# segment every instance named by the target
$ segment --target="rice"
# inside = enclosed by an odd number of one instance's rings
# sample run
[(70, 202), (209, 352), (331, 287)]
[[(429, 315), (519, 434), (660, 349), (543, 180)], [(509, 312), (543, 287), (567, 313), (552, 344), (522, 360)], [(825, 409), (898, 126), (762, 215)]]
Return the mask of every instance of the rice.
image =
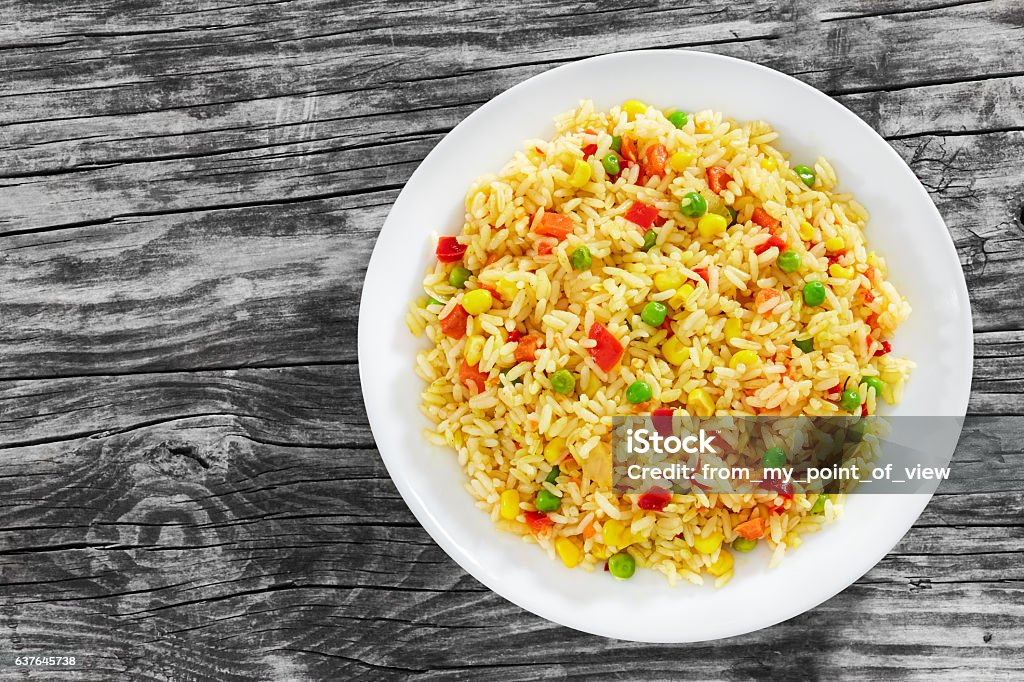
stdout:
[[(457, 241), (466, 248), (458, 263), (438, 262), (423, 277), (424, 297), (410, 304), (408, 329), (430, 343), (416, 358), (415, 371), (426, 383), (421, 408), (435, 426), (424, 435), (430, 442), (454, 447), (467, 476), (466, 488), (500, 528), (534, 542), (569, 566), (593, 570), (621, 551), (674, 582), (726, 584), (734, 571), (729, 545), (738, 538), (737, 525), (762, 518), (772, 566), (801, 544), (801, 537), (840, 516), (843, 495), (705, 494), (674, 495), (662, 511), (640, 509), (635, 495), (615, 495), (608, 482), (612, 418), (667, 406), (684, 416), (698, 408), (693, 396), (702, 391), (719, 415), (841, 415), (836, 387), (859, 384), (867, 415), (883, 402), (898, 402), (913, 362), (890, 354), (888, 341), (911, 308), (886, 279), (885, 259), (868, 249), (863, 232), (868, 212), (849, 195), (836, 192), (837, 172), (825, 158), (813, 160), (814, 185), (804, 185), (785, 154), (771, 145), (778, 135), (764, 122), (737, 123), (714, 111), (697, 112), (679, 129), (654, 107), (629, 114), (620, 107), (600, 113), (588, 101), (556, 118), (557, 133), (552, 140), (530, 140), (498, 174), (481, 177), (467, 190), (465, 221)], [(696, 191), (729, 228), (702, 235), (699, 220), (681, 213), (680, 200)], [(588, 335), (596, 323), (602, 325), (626, 348), (618, 365), (604, 369), (593, 358), (597, 342)], [(613, 135), (623, 138), (622, 156), (635, 146), (637, 163), (622, 160), (620, 174), (611, 178), (600, 161), (612, 152)], [(654, 246), (645, 250), (644, 227), (626, 217), (642, 204), (657, 212)], [(668, 328), (654, 328), (641, 321), (640, 310), (652, 299), (669, 307)], [(626, 401), (626, 388), (639, 378), (651, 385), (652, 399), (637, 406)], [(805, 303), (802, 285), (811, 280), (825, 284), (824, 302), (816, 307)], [(793, 249), (800, 255), (800, 268), (786, 273), (776, 264), (780, 250)], [(560, 369), (570, 372), (575, 383), (568, 393), (556, 393), (551, 376)], [(534, 503), (542, 490), (558, 501), (557, 509), (542, 517)], [(449, 273), (458, 264), (472, 273), (461, 289), (449, 284)], [(488, 290), (492, 300), (486, 310), (475, 309), (467, 295)], [(582, 245), (590, 249), (590, 267), (574, 268), (573, 252)], [(740, 351), (757, 355), (757, 363), (730, 366), (730, 360)], [(883, 396), (860, 381), (874, 375), (886, 382)], [(670, 363), (666, 346), (673, 337), (684, 346)], [(806, 353), (793, 343), (813, 339), (813, 349)], [(714, 167), (721, 178), (713, 191), (708, 169)], [(568, 224), (564, 239), (547, 227)], [(740, 333), (730, 333), (728, 320), (738, 320)], [(555, 463), (561, 471), (553, 481), (546, 481)]]

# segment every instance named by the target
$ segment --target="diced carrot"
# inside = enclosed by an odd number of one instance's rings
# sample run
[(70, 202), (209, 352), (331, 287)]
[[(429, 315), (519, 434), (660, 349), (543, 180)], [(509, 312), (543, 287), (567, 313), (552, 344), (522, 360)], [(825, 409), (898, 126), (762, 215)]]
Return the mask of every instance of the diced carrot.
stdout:
[(537, 243), (537, 255), (550, 255), (559, 241), (557, 238), (548, 236), (538, 238)]
[(877, 313), (872, 313), (867, 316), (865, 320), (869, 327), (876, 330), (879, 326), (878, 321), (878, 317)]
[(862, 287), (859, 291), (865, 303), (871, 304), (875, 300), (875, 296), (871, 290), (867, 288)]
[(628, 137), (623, 136), (621, 146), (621, 157), (627, 160), (634, 163), (638, 161), (638, 155), (635, 141)]
[(470, 388), (480, 392), (484, 390), (488, 375), (479, 371), (477, 365), (470, 365), (463, 360), (459, 373), (459, 381)]
[(738, 535), (746, 539), (759, 539), (764, 536), (766, 526), (764, 517), (754, 517), (745, 522), (736, 525), (733, 529)]
[(708, 168), (706, 172), (708, 184), (712, 192), (719, 194), (727, 188), (727, 184), (734, 179), (722, 168), (717, 166), (713, 166)]
[(770, 215), (761, 206), (754, 209), (751, 219), (754, 223), (768, 230), (773, 232), (781, 226), (781, 222)]
[(757, 310), (759, 311), (766, 305), (773, 301), (777, 301), (768, 312), (770, 312), (781, 300), (781, 293), (776, 289), (768, 287), (760, 289), (755, 296), (755, 305)]
[(466, 325), (469, 315), (461, 305), (455, 305), (447, 316), (439, 319), (439, 323), (442, 333), (454, 339), (460, 339), (466, 334)]
[(564, 239), (573, 232), (573, 228), (572, 219), (568, 216), (556, 213), (545, 212), (541, 218), (540, 224), (534, 228), (534, 232), (541, 235), (554, 237), (560, 241)]
[(535, 360), (535, 354), (537, 347), (541, 344), (542, 338), (536, 335), (531, 334), (521, 337), (515, 350), (515, 360), (518, 362), (526, 362)]
[(594, 536), (596, 532), (595, 524), (592, 522), (583, 529), (582, 533), (583, 537), (588, 539)]
[(664, 174), (665, 167), (668, 156), (668, 152), (665, 146), (660, 144), (655, 144), (650, 146), (646, 149), (644, 154), (646, 159), (644, 166), (645, 173), (651, 176)]

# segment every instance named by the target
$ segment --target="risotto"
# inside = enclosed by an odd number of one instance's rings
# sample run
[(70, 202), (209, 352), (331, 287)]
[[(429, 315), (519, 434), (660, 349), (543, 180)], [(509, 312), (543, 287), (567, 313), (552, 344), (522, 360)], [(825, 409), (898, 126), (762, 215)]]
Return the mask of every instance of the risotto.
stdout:
[[(435, 426), (425, 433), (429, 442), (454, 447), (467, 476), (467, 490), (499, 527), (538, 545), (570, 569), (604, 569), (618, 579), (630, 578), (638, 566), (662, 572), (671, 581), (726, 583), (733, 575), (734, 554), (767, 544), (773, 565), (841, 511), (843, 496), (766, 489), (762, 494), (615, 494), (610, 483), (612, 417), (635, 414), (796, 416), (873, 415), (881, 404), (898, 402), (912, 362), (892, 354), (891, 335), (911, 310), (887, 279), (885, 261), (865, 243), (866, 210), (849, 195), (836, 191), (836, 172), (823, 157), (809, 165), (794, 164), (772, 144), (777, 136), (765, 122), (736, 122), (719, 113), (664, 110), (632, 100), (603, 113), (588, 102), (556, 118), (556, 134), (551, 140), (530, 140), (498, 174), (479, 178), (465, 194), (466, 219), (457, 235), (438, 237), (422, 298), (410, 305), (407, 326), (430, 344), (418, 354), (416, 372), (426, 383), (421, 408)], [(786, 455), (766, 451), (764, 466)]]

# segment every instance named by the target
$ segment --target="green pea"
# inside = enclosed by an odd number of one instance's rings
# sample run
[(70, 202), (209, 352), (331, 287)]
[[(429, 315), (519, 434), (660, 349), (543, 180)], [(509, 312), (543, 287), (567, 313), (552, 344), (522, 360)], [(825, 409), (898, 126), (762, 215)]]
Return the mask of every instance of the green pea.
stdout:
[(554, 465), (549, 473), (545, 479), (546, 482), (551, 483), (555, 483), (560, 474), (560, 468), (558, 465)]
[(651, 228), (645, 231), (643, 238), (643, 242), (642, 251), (647, 252), (656, 245), (657, 237), (657, 232)]
[(764, 468), (780, 468), (785, 466), (787, 459), (785, 451), (782, 448), (774, 446), (767, 449), (764, 454), (762, 460), (762, 464)]
[(794, 340), (793, 344), (805, 353), (811, 353), (814, 349), (814, 341), (813, 337), (808, 339), (798, 340)]
[(757, 545), (757, 540), (740, 537), (733, 541), (732, 546), (733, 550), (743, 553), (751, 552)]
[(846, 389), (842, 391), (839, 403), (840, 407), (848, 412), (852, 413), (858, 410), (861, 405), (861, 397), (858, 391), (853, 389)]
[(802, 182), (808, 187), (813, 187), (816, 177), (814, 170), (805, 165), (796, 165), (793, 169)]
[(664, 304), (656, 301), (651, 301), (646, 304), (641, 313), (641, 320), (653, 327), (659, 327), (664, 321), (667, 315), (668, 309)]
[(427, 302), (425, 306), (439, 305), (443, 306), (445, 304), (433, 297), (430, 297)]
[(613, 577), (621, 580), (625, 580), (630, 578), (634, 575), (636, 567), (635, 559), (626, 551), (621, 551), (611, 556), (608, 560), (608, 568)]
[(611, 142), (611, 150), (617, 153), (621, 153), (622, 141), (622, 137), (618, 135), (613, 135)]
[(653, 394), (651, 386), (646, 382), (638, 379), (627, 388), (626, 395), (627, 400), (632, 404), (639, 404), (648, 401), (652, 398)]
[(572, 392), (575, 386), (575, 378), (571, 372), (565, 369), (560, 369), (553, 373), (549, 378), (552, 385), (552, 389), (557, 393), (562, 394), (568, 394)]
[(809, 281), (804, 286), (802, 290), (803, 299), (806, 304), (810, 306), (818, 306), (825, 302), (826, 294), (825, 285), (819, 281)]
[(821, 494), (823, 495), (819, 495), (811, 509), (809, 513), (816, 515), (820, 515), (824, 513), (825, 504), (827, 499), (826, 495)]
[(676, 111), (668, 116), (667, 120), (677, 128), (683, 128), (688, 121), (688, 116), (686, 112), (680, 111)]
[(698, 218), (704, 215), (707, 210), (707, 203), (703, 196), (696, 192), (689, 192), (683, 198), (680, 205), (680, 210), (685, 216), (693, 218)]
[(785, 250), (777, 257), (777, 265), (783, 272), (790, 273), (797, 271), (801, 265), (801, 259), (799, 254), (793, 250)]
[(875, 376), (868, 376), (861, 379), (861, 383), (873, 388), (877, 399), (881, 399), (885, 385), (885, 383), (879, 378)]
[(570, 256), (570, 261), (573, 268), (578, 271), (589, 270), (592, 265), (592, 256), (588, 246), (582, 245), (573, 250)]
[(460, 265), (454, 267), (450, 273), (448, 281), (451, 286), (461, 289), (465, 287), (466, 282), (472, 274), (472, 272), (466, 268)]
[(536, 497), (534, 503), (537, 510), (543, 512), (552, 512), (558, 509), (561, 501), (559, 497), (555, 495), (545, 488), (541, 488)]
[(602, 164), (606, 172), (610, 175), (617, 175), (620, 171), (619, 157), (614, 153), (610, 153), (602, 158)]

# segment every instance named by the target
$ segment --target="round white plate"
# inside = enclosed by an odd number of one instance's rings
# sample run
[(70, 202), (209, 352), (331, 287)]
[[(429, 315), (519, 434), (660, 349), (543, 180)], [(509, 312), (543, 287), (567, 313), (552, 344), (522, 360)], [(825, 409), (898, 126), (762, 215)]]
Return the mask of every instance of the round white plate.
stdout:
[(664, 108), (715, 109), (736, 120), (765, 119), (779, 131), (778, 148), (807, 163), (822, 154), (836, 166), (842, 190), (851, 192), (873, 215), (866, 230), (872, 247), (888, 258), (891, 279), (909, 300), (914, 312), (895, 337), (895, 350), (917, 362), (903, 401), (890, 415), (965, 415), (972, 375), (972, 323), (965, 280), (945, 224), (921, 184), (894, 150), (863, 121), (835, 101), (798, 80), (749, 62), (705, 53), (657, 50), (611, 54), (561, 66), (532, 78), (499, 95), (469, 116), (441, 141), (410, 178), (385, 221), (369, 264), (361, 304), (358, 335), (360, 376), (367, 411), (376, 442), (392, 478), (413, 513), (439, 545), (470, 574), (508, 600), (556, 623), (607, 637), (652, 642), (692, 642), (737, 635), (775, 624), (812, 608), (852, 584), (895, 546), (929, 501), (930, 495), (851, 495), (842, 520), (810, 537), (775, 569), (766, 568), (766, 552), (738, 556), (734, 580), (720, 590), (683, 584), (671, 588), (660, 574), (642, 569), (630, 581), (616, 581), (604, 573), (567, 569), (536, 546), (494, 528), (488, 516), (474, 506), (453, 451), (428, 446), (421, 434), (428, 422), (417, 409), (423, 384), (413, 373), (414, 355), (425, 342), (411, 337), (404, 322), (408, 302), (419, 295), (423, 272), (434, 259), (431, 233), (455, 234), (462, 228), (466, 187), (479, 175), (500, 170), (527, 139), (552, 137), (554, 116), (589, 98), (602, 110), (633, 97)]

